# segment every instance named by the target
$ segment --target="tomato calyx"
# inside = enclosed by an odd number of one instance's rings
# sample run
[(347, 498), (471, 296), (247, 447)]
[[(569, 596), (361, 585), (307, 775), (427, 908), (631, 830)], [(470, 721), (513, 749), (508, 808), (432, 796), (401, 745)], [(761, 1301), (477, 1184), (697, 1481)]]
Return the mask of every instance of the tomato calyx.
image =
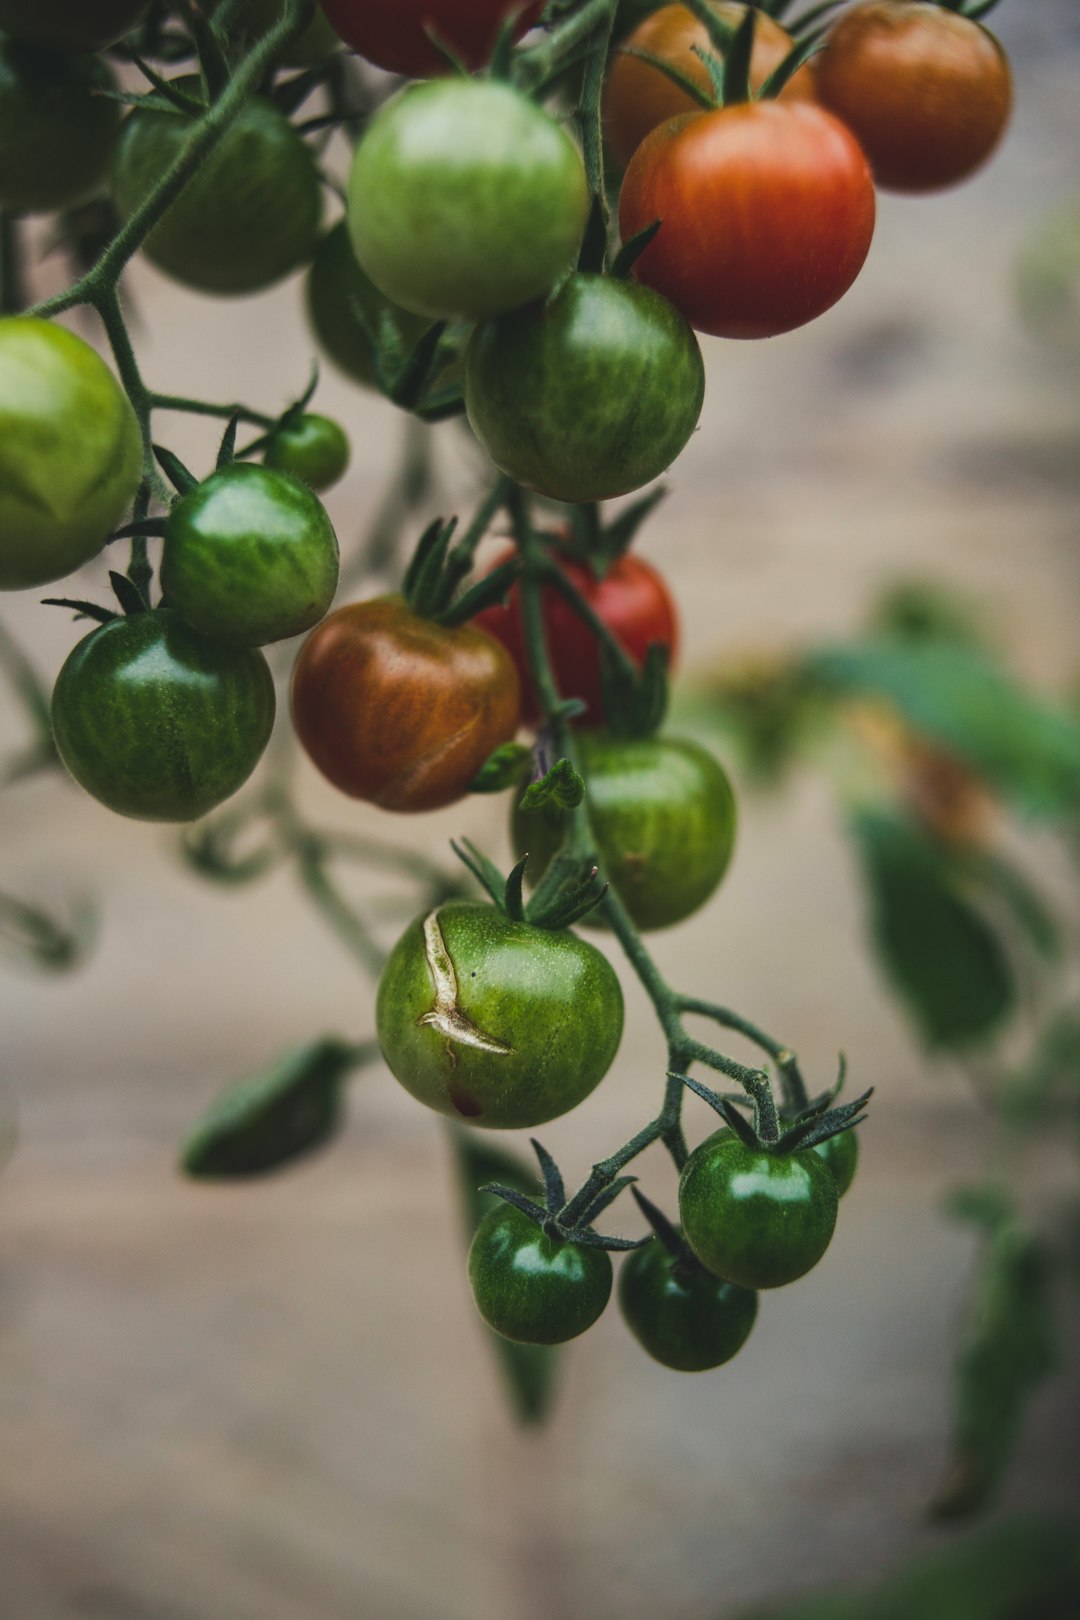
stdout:
[(794, 1123), (784, 1129), (778, 1127), (775, 1136), (768, 1130), (757, 1111), (752, 1122), (739, 1110), (749, 1102), (745, 1097), (719, 1094), (690, 1076), (669, 1070), (669, 1078), (679, 1080), (710, 1106), (746, 1147), (754, 1151), (784, 1157), (815, 1147), (861, 1124), (874, 1088), (870, 1088), (852, 1102), (834, 1108), (830, 1106), (843, 1083), (844, 1071), (843, 1065), (837, 1087), (817, 1099), (798, 1114)]
[(495, 1196), (512, 1205), (531, 1220), (553, 1241), (615, 1252), (637, 1250), (652, 1242), (652, 1237), (630, 1239), (599, 1234), (594, 1229), (594, 1223), (637, 1178), (632, 1176), (619, 1176), (592, 1201), (580, 1216), (570, 1223), (563, 1216), (573, 1205), (567, 1199), (563, 1177), (554, 1159), (536, 1138), (530, 1138), (538, 1160), (544, 1185), (544, 1203), (540, 1204), (515, 1188), (498, 1183), (488, 1183), (478, 1190), (482, 1193)]
[(462, 625), (485, 609), (505, 602), (511, 589), (521, 572), (521, 565), (516, 556), (509, 559), (459, 595), (458, 590), (471, 569), (476, 545), (502, 500), (501, 486), (497, 486), (492, 495), (482, 506), (473, 522), (455, 546), (450, 548), (458, 529), (458, 518), (433, 520), (420, 537), (404, 577), (402, 594), (407, 605), (417, 615), (450, 628)]
[(469, 840), (451, 841), (453, 851), (480, 884), (497, 908), (512, 921), (522, 923), (550, 932), (559, 932), (570, 928), (598, 906), (607, 894), (608, 887), (595, 864), (584, 864), (548, 898), (536, 895), (526, 904), (524, 897), (524, 879), (529, 857), (525, 854), (507, 875)]
[(630, 1190), (636, 1204), (650, 1224), (656, 1241), (660, 1243), (670, 1257), (670, 1270), (679, 1281), (686, 1282), (695, 1276), (709, 1276), (707, 1270), (696, 1257), (680, 1231), (664, 1212), (641, 1192), (635, 1184)]
[[(686, 4), (707, 30), (713, 50), (707, 51), (694, 46), (693, 51), (704, 64), (710, 79), (711, 93), (670, 62), (651, 52), (624, 46), (623, 54), (640, 61), (664, 75), (705, 112), (755, 101), (776, 99), (799, 70), (824, 46), (827, 29), (823, 26), (812, 29), (797, 41), (756, 93), (751, 86), (750, 69), (759, 7), (750, 5), (738, 27), (734, 29), (716, 15), (706, 0), (686, 0)], [(824, 10), (832, 10), (833, 0), (808, 15), (810, 21), (818, 20)], [(639, 255), (648, 244), (649, 237), (636, 249)]]
[[(123, 615), (127, 616), (150, 611), (150, 605), (136, 583), (126, 575), (110, 569), (109, 576), (110, 583)], [(101, 624), (106, 624), (121, 616), (115, 610), (88, 600), (61, 598), (43, 598), (41, 604), (60, 607), (72, 611), (76, 621), (88, 619)]]

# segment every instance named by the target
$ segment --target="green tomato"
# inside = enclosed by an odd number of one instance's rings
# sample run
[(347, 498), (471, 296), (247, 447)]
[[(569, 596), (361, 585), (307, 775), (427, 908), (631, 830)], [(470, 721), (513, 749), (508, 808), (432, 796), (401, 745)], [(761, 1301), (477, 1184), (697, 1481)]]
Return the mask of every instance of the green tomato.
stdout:
[(337, 422), (320, 414), (305, 414), (274, 434), (265, 454), (265, 465), (302, 482), (315, 491), (322, 491), (331, 487), (341, 479), (348, 467), (351, 452), (348, 438)]
[(95, 630), (75, 647), (61, 669), (53, 694), (52, 713), (54, 737), (62, 760), (80, 786), (111, 810), (143, 821), (187, 822), (207, 813), (238, 790), (250, 775), (269, 741), (275, 713), (275, 688), (265, 657), (256, 650), (230, 650), (205, 641), (167, 609), (117, 619)]
[[(320, 183), (311, 153), (289, 120), (265, 99), (257, 98), (249, 102), (144, 243), (146, 256), (175, 279), (205, 292), (227, 295), (251, 294), (276, 283), (308, 260), (315, 250), (322, 210)], [(135, 109), (124, 125), (113, 173), (114, 200), (123, 219), (130, 218), (178, 156), (196, 120), (175, 110)], [(175, 81), (187, 93), (198, 93), (199, 81), (190, 76)]]
[(115, 43), (133, 30), (148, 9), (150, 0), (0, 0), (0, 29), (21, 42), (51, 50), (81, 53), (100, 51)]
[(131, 504), (141, 479), (142, 453), (139, 428), (133, 409), (109, 368), (81, 338), (50, 322), (28, 317), (0, 319), (0, 590), (25, 589), (64, 577), (96, 555)]
[(727, 1283), (694, 1264), (686, 1264), (673, 1258), (657, 1239), (627, 1256), (620, 1269), (618, 1294), (620, 1310), (633, 1335), (653, 1359), (674, 1370), (695, 1372), (713, 1369), (729, 1361), (745, 1344), (755, 1323), (759, 1304), (756, 1292)]
[(109, 69), (98, 58), (65, 56), (44, 52), (0, 38), (0, 208), (15, 213), (53, 212), (86, 200), (105, 185), (120, 126), (120, 106), (99, 92), (117, 87)]
[(513, 921), (490, 905), (455, 901), (415, 921), (398, 942), (381, 976), (376, 1007), (377, 1034), (388, 1067), (404, 1088), (429, 1108), (471, 1124), (498, 1129), (532, 1127), (565, 1114), (593, 1091), (609, 1069), (621, 1040), (624, 1011), (620, 984), (609, 962), (591, 945), (567, 931), (551, 932)]
[(574, 262), (587, 220), (588, 190), (580, 153), (560, 126), (529, 99), (507, 85), (489, 80), (445, 78), (410, 87), (379, 111), (357, 148), (348, 188), (347, 217), (354, 249), (363, 269), (384, 294), (406, 308), (432, 317), (485, 317), (544, 296)]
[(576, 503), (604, 500), (636, 490), (661, 475), (682, 451), (697, 425), (704, 398), (704, 367), (697, 340), (682, 315), (660, 295), (637, 283), (576, 272), (545, 303), (534, 303), (476, 327), (466, 357), (466, 405), (472, 430), (498, 469), (545, 497)]
[[(376, 377), (368, 326), (378, 332), (383, 322), (389, 319), (398, 333), (404, 352), (410, 352), (430, 325), (430, 320), (399, 308), (381, 295), (356, 261), (345, 222), (341, 221), (324, 237), (317, 250), (306, 280), (306, 300), (309, 319), (323, 352), (346, 375), (367, 388), (375, 385)], [(358, 313), (362, 309), (366, 322)]]
[(324, 508), (309, 488), (281, 472), (237, 461), (217, 471), (174, 505), (168, 519), (161, 571), (162, 588), (170, 607), (196, 631), (216, 642), (239, 647), (261, 646), (294, 636), (316, 625), (328, 611), (338, 584), (339, 556), (335, 533)]
[(859, 1141), (855, 1130), (848, 1130), (814, 1146), (812, 1150), (826, 1163), (835, 1180), (839, 1197), (843, 1197), (853, 1184), (859, 1160)]
[[(320, 9), (316, 9), (312, 22), (280, 55), (279, 59), (285, 66), (308, 67), (319, 65), (341, 48), (341, 42)], [(237, 44), (246, 48), (280, 21), (284, 8), (284, 0), (240, 0), (233, 13), (229, 37)], [(214, 10), (221, 0), (216, 0)]]
[(609, 1300), (613, 1281), (612, 1263), (606, 1251), (548, 1237), (526, 1213), (505, 1202), (483, 1218), (474, 1235), (468, 1258), (468, 1272), (477, 1307), (486, 1324), (504, 1337), (522, 1344), (557, 1345), (581, 1335), (600, 1318)]
[[(586, 782), (589, 814), (605, 874), (640, 930), (653, 930), (673, 925), (697, 911), (716, 890), (730, 863), (735, 841), (736, 807), (728, 777), (713, 757), (696, 743), (665, 738), (622, 740), (588, 732), (580, 737), (581, 762)], [(512, 834), (518, 855), (530, 854), (527, 878), (532, 885), (539, 882), (563, 840), (563, 817), (543, 811), (527, 814), (518, 807), (513, 811)]]
[(749, 1289), (776, 1288), (794, 1281), (814, 1267), (826, 1252), (835, 1227), (838, 1199), (836, 1183), (826, 1163), (810, 1149), (783, 1156), (748, 1147), (731, 1130), (722, 1130), (703, 1142), (690, 1157), (682, 1173), (679, 1192), (680, 1215), (686, 1240), (701, 1263), (717, 1277)]

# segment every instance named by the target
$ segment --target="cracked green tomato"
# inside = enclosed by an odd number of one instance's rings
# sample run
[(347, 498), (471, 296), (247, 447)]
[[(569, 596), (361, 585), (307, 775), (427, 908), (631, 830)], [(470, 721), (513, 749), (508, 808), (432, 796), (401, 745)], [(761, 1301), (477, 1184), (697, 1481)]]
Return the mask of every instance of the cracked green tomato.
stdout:
[(465, 1123), (495, 1129), (530, 1128), (565, 1114), (591, 1093), (609, 1070), (621, 1040), (624, 1012), (621, 988), (612, 966), (596, 948), (567, 930), (548, 931), (511, 919), (490, 905), (455, 901), (415, 921), (398, 942), (382, 974), (377, 999), (377, 1033), (388, 1067), (405, 1089), (428, 1107)]

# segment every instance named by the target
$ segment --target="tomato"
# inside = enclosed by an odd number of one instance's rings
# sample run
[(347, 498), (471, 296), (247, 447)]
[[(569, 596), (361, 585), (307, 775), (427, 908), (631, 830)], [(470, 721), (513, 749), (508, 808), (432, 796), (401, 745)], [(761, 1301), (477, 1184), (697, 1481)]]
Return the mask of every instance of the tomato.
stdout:
[(1010, 117), (1013, 92), (1008, 60), (995, 38), (972, 19), (920, 0), (870, 0), (847, 11), (829, 35), (828, 48), (819, 59), (820, 100), (853, 131), (867, 155), (879, 187), (918, 194), (947, 187), (964, 180), (984, 164), (999, 144)]
[(581, 155), (563, 129), (538, 106), (502, 82), (452, 79), (412, 87), (390, 101), (376, 115), (357, 148), (348, 186), (347, 217), (354, 250), (363, 269), (383, 294), (409, 310), (435, 317), (484, 317), (512, 309), (546, 294), (574, 262), (586, 223), (589, 195)]
[(752, 1331), (758, 1311), (758, 1294), (725, 1282), (696, 1265), (675, 1260), (657, 1239), (627, 1256), (620, 1267), (618, 1297), (621, 1314), (636, 1339), (654, 1360), (677, 1371), (695, 1372), (713, 1369), (729, 1361), (742, 1348)]
[[(587, 565), (560, 555), (552, 558), (638, 666), (642, 666), (650, 645), (666, 647), (674, 659), (678, 644), (678, 623), (675, 602), (659, 573), (639, 558), (629, 553), (617, 558), (600, 580)], [(600, 648), (596, 637), (554, 586), (543, 585), (542, 598), (546, 638), (556, 684), (561, 695), (580, 699), (587, 706), (576, 724), (598, 726), (604, 721)], [(523, 696), (522, 719), (533, 724), (540, 716), (528, 666), (519, 586), (515, 584), (506, 601), (482, 612), (472, 621), (502, 642), (513, 657), (521, 681)], [(492, 567), (500, 566), (515, 554), (512, 549), (502, 555)]]
[(63, 209), (87, 199), (104, 185), (120, 129), (120, 106), (100, 93), (117, 85), (108, 68), (95, 57), (74, 57), (47, 53), (0, 38), (0, 207), (14, 213), (40, 213)]
[(669, 299), (698, 330), (722, 337), (763, 338), (789, 331), (823, 314), (849, 289), (866, 259), (875, 226), (875, 196), (869, 167), (854, 137), (835, 117), (812, 103), (757, 101), (673, 120), (655, 130), (636, 151), (624, 179), (620, 200), (620, 227), (626, 240), (660, 218), (662, 228), (637, 261), (634, 274)]
[(533, 24), (542, 9), (542, 0), (524, 6), (521, 0), (323, 0), (325, 13), (342, 40), (370, 62), (391, 72), (414, 78), (449, 72), (447, 60), (430, 41), (428, 29), (471, 69), (486, 64), (501, 26), (511, 13), (520, 13), (514, 26), (517, 38)]
[(131, 32), (149, 8), (149, 0), (0, 0), (0, 29), (15, 39), (30, 45), (61, 51), (80, 53), (103, 50)]
[(547, 1236), (526, 1213), (505, 1202), (484, 1217), (473, 1238), (468, 1257), (468, 1272), (477, 1307), (486, 1324), (504, 1337), (520, 1343), (550, 1345), (566, 1342), (587, 1331), (600, 1318), (609, 1300), (613, 1282), (612, 1264), (606, 1250)]
[(724, 1129), (711, 1136), (692, 1153), (682, 1173), (678, 1195), (683, 1232), (695, 1255), (708, 1270), (727, 1281), (751, 1289), (775, 1288), (793, 1282), (814, 1267), (826, 1252), (835, 1227), (838, 1199), (837, 1186), (829, 1166), (811, 1149), (783, 1156), (748, 1147), (732, 1131)]
[[(220, 294), (247, 294), (271, 286), (311, 257), (315, 249), (322, 209), (320, 185), (314, 161), (303, 140), (286, 117), (266, 101), (258, 97), (247, 104), (195, 176), (148, 237), (143, 250), (154, 263), (176, 279), (202, 291)], [(189, 135), (194, 119), (176, 111), (137, 108), (125, 122), (113, 174), (114, 200), (123, 219), (130, 216), (177, 157)], [(188, 93), (196, 92), (199, 81), (191, 76), (175, 81)]]
[(376, 377), (367, 327), (356, 312), (359, 306), (376, 332), (388, 317), (396, 329), (405, 352), (410, 352), (431, 322), (387, 301), (356, 262), (345, 221), (340, 222), (324, 237), (315, 255), (306, 280), (306, 300), (309, 319), (323, 352), (342, 372), (366, 387), (374, 386)]
[(341, 479), (348, 467), (351, 452), (348, 438), (337, 422), (322, 415), (309, 413), (302, 416), (274, 434), (264, 456), (266, 466), (306, 483), (312, 490), (322, 491), (331, 487)]
[[(320, 6), (309, 25), (279, 57), (286, 66), (307, 67), (319, 65), (340, 48), (340, 41)], [(247, 50), (254, 41), (263, 36), (280, 21), (284, 8), (284, 0), (239, 0), (231, 16), (230, 39)], [(217, 0), (212, 9), (216, 10), (222, 0)]]
[(161, 568), (161, 586), (170, 607), (194, 629), (218, 643), (241, 647), (262, 646), (309, 630), (327, 613), (338, 584), (339, 560), (336, 536), (323, 506), (307, 487), (281, 472), (239, 461), (218, 470), (175, 504), (169, 515)]
[(133, 409), (109, 368), (83, 340), (60, 326), (33, 317), (0, 319), (0, 590), (25, 589), (65, 577), (98, 553), (131, 504), (140, 481), (142, 461), (141, 437)]
[[(714, 758), (696, 743), (665, 738), (622, 740), (587, 733), (581, 737), (581, 762), (587, 790), (586, 800), (604, 874), (618, 894), (639, 929), (652, 930), (671, 926), (696, 912), (714, 893), (729, 866), (735, 842), (736, 806), (728, 778)], [(562, 826), (544, 811), (526, 815), (518, 807), (513, 816), (513, 838), (519, 856), (529, 851), (528, 879), (537, 883), (562, 843)]]
[(488, 635), (467, 626), (447, 628), (414, 614), (398, 596), (344, 606), (324, 621), (306, 642), (296, 663), (293, 681), (293, 717), (299, 739), (317, 767), (341, 792), (394, 811), (424, 811), (447, 805), (463, 797), (489, 754), (513, 737), (519, 724), (520, 694), (515, 668), (505, 650)]
[(566, 1114), (593, 1091), (608, 1071), (621, 1041), (624, 1013), (622, 991), (612, 966), (592, 945), (568, 931), (548, 931), (512, 920), (491, 905), (454, 901), (413, 922), (393, 950), (379, 983), (376, 1011), (377, 1036), (390, 1071), (410, 1094), (435, 1111), (489, 1129), (532, 1127)]
[(855, 1178), (859, 1155), (859, 1142), (855, 1130), (847, 1130), (841, 1134), (830, 1138), (823, 1143), (817, 1145), (812, 1149), (828, 1166), (836, 1182), (838, 1195), (842, 1197), (850, 1188)]
[[(623, 50), (614, 55), (609, 69), (604, 98), (604, 125), (606, 138), (617, 161), (624, 167), (650, 131), (673, 117), (701, 110), (697, 102), (657, 69), (624, 53), (626, 49), (645, 52), (666, 62), (708, 92), (713, 91), (709, 71), (696, 50), (717, 54), (704, 24), (685, 5), (665, 5), (640, 23), (623, 43)], [(756, 21), (750, 76), (752, 90), (758, 91), (794, 46), (790, 35), (763, 11)], [(787, 83), (779, 99), (802, 100), (814, 98), (813, 69), (806, 65)], [(745, 14), (745, 5), (714, 0), (711, 7), (720, 19), (736, 28)]]
[(52, 699), (53, 734), (63, 763), (81, 787), (113, 811), (142, 820), (185, 823), (207, 813), (235, 792), (248, 779), (269, 741), (275, 713), (274, 684), (264, 656), (256, 650), (230, 650), (204, 640), (170, 611), (161, 609), (115, 620), (94, 630), (75, 647), (60, 670)]
[(601, 501), (638, 489), (663, 473), (686, 445), (697, 424), (704, 398), (704, 366), (694, 334), (673, 306), (646, 287), (609, 277), (574, 273), (551, 297), (477, 326), (467, 350), (465, 399), (470, 425), (497, 468), (541, 495), (567, 502)]

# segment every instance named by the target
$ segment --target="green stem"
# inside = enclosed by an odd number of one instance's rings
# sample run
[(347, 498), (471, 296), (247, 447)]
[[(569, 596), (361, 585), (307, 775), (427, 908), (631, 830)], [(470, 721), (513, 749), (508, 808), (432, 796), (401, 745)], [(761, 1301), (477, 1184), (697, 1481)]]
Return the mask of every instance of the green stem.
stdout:
[(151, 392), (149, 398), (152, 409), (188, 414), (228, 421), (235, 417), (245, 424), (268, 430), (274, 427), (276, 419), (239, 404), (219, 404), (181, 396)]
[(575, 613), (609, 652), (629, 676), (637, 680), (640, 671), (604, 620), (597, 614), (596, 610), (576, 585), (551, 558), (545, 558), (544, 574), (549, 583), (562, 595)]
[(586, 66), (578, 115), (587, 180), (593, 197), (599, 201), (606, 227), (609, 217), (604, 171), (602, 98), (607, 69), (607, 59), (616, 11), (616, 0), (608, 0), (607, 15), (597, 26), (597, 36)]
[(550, 30), (546, 39), (533, 46), (523, 48), (515, 53), (513, 78), (520, 88), (534, 94), (541, 90), (557, 75), (576, 48), (608, 25), (612, 0), (588, 0), (579, 10)]
[(683, 996), (678, 999), (682, 1014), (701, 1016), (742, 1035), (769, 1055), (776, 1064), (783, 1086), (785, 1106), (789, 1111), (800, 1111), (808, 1106), (810, 1100), (795, 1052), (734, 1011), (708, 1001), (693, 997)]

